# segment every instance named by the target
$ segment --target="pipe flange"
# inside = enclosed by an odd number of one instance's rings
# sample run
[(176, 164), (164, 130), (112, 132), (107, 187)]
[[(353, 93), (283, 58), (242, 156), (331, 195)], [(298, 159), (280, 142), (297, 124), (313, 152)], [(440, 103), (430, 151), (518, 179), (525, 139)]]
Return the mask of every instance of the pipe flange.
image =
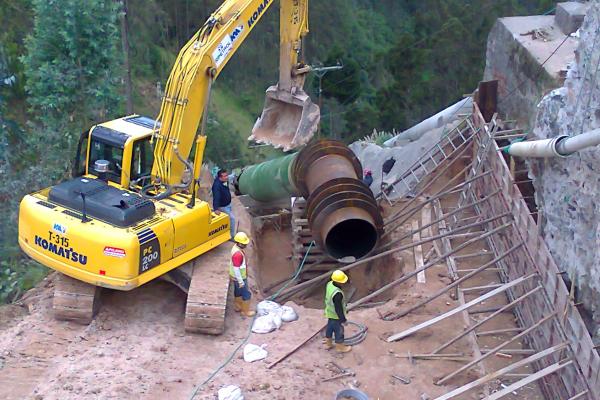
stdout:
[(308, 190), (306, 182), (306, 177), (311, 164), (318, 159), (327, 155), (338, 155), (347, 159), (352, 165), (356, 174), (357, 179), (362, 179), (362, 166), (359, 160), (353, 152), (346, 145), (339, 141), (331, 140), (318, 140), (310, 143), (303, 149), (301, 150), (296, 158), (292, 167), (295, 185), (302, 193), (305, 198), (309, 196)]

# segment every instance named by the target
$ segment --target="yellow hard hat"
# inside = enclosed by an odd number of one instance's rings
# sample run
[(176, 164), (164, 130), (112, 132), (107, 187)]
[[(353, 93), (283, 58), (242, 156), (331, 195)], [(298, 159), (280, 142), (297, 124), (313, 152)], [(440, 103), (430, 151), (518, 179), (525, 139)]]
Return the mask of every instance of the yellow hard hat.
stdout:
[(332, 273), (331, 278), (334, 282), (341, 283), (346, 283), (348, 279), (348, 277), (343, 271), (339, 270), (336, 270)]
[(235, 235), (234, 240), (234, 241), (241, 244), (246, 245), (250, 243), (250, 240), (246, 233), (242, 232), (239, 232)]

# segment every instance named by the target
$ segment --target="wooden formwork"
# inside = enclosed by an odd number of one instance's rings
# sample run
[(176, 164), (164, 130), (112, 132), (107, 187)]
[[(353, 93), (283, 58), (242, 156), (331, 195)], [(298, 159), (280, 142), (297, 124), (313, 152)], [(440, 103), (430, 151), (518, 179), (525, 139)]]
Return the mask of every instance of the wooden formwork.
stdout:
[[(561, 274), (546, 245), (539, 235), (538, 228), (511, 174), (510, 170), (494, 140), (486, 143), (485, 133), (474, 141), (474, 153), (487, 152), (486, 162), (481, 165), (480, 173), (490, 172), (471, 185), (468, 195), (473, 200), (484, 197), (494, 190), (500, 189), (500, 193), (477, 206), (481, 216), (496, 215), (508, 212), (512, 215), (512, 226), (506, 231), (489, 240), (490, 244), (497, 256), (523, 241), (524, 245), (499, 262), (502, 277), (506, 283), (531, 274), (537, 274), (536, 281), (510, 288), (507, 293), (511, 301), (533, 289), (535, 285), (540, 285), (543, 289), (521, 301), (515, 308), (515, 313), (522, 328), (528, 328), (545, 317), (554, 313), (558, 315), (541, 328), (526, 336), (527, 344), (538, 352), (568, 341), (568, 350), (551, 354), (536, 361), (537, 370), (541, 371), (559, 363), (567, 357), (574, 362), (570, 365), (565, 367), (557, 374), (548, 374), (541, 378), (543, 383), (539, 386), (548, 398), (570, 399), (575, 398), (599, 400), (600, 396), (600, 357), (595, 349), (591, 338), (579, 313), (571, 300), (566, 286), (561, 278)], [(483, 127), (485, 122), (475, 104), (473, 120), (477, 126)], [(501, 225), (501, 219), (489, 223), (487, 228), (492, 229)]]
[[(462, 314), (466, 330), (432, 351), (428, 356), (441, 357), (451, 356), (440, 352), (460, 340), (468, 338), (473, 350), (472, 358), (465, 365), (435, 382), (441, 385), (472, 368), (479, 368), (481, 377), (443, 395), (435, 400), (454, 399), (476, 388), (483, 388), (485, 397), (493, 400), (517, 393), (513, 391), (536, 383), (546, 398), (570, 400), (581, 399), (600, 400), (600, 360), (593, 343), (553, 260), (513, 176), (495, 141), (504, 139), (507, 131), (513, 136), (516, 129), (501, 130), (495, 115), (486, 123), (475, 103), (473, 113), (464, 120), (470, 130), (460, 133), (466, 139), (460, 153), (473, 155), (467, 166), (436, 193), (428, 193), (427, 201), (419, 203), (415, 200), (445, 175), (433, 172), (421, 180), (415, 180), (409, 191), (416, 194), (404, 208), (386, 219), (386, 235), (390, 234), (427, 203), (433, 201), (439, 233), (426, 240), (441, 239), (439, 257), (423, 266), (422, 271), (441, 261), (446, 260), (452, 282), (415, 305), (383, 316), (385, 320), (397, 319), (434, 300), (449, 290), (457, 290), (459, 306), (433, 318), (387, 338), (388, 342), (402, 339), (452, 316)], [(518, 326), (489, 331), (475, 331), (484, 324), (499, 317), (504, 312), (513, 312)], [(457, 269), (457, 261), (483, 254), (493, 258), (477, 267), (465, 270)], [(481, 286), (466, 285), (475, 276), (491, 270), (497, 271), (494, 283)], [(475, 306), (494, 296), (504, 294), (509, 303), (489, 309), (481, 309)], [(509, 335), (509, 340), (494, 338), (494, 348), (482, 351), (477, 337), (499, 334)], [(490, 373), (484, 364), (495, 354), (511, 360), (508, 364)], [(492, 394), (490, 383), (500, 378), (517, 378), (508, 385)], [(454, 163), (450, 157), (435, 167), (443, 172)], [(454, 205), (447, 212), (441, 209), (438, 199), (444, 198)], [(476, 312), (490, 314), (473, 324), (469, 315)], [(459, 254), (465, 246), (480, 248), (473, 254)], [(515, 373), (525, 366), (531, 366), (535, 372), (523, 374)], [(388, 285), (406, 281), (416, 274), (411, 273)], [(412, 167), (419, 168), (429, 158), (427, 154)], [(465, 300), (466, 293), (481, 295), (470, 301)], [(453, 187), (448, 186), (457, 178), (464, 178), (463, 182)], [(518, 343), (523, 344), (523, 349), (511, 349), (506, 347)], [(422, 226), (410, 232), (409, 236), (423, 230)], [(451, 197), (457, 195), (458, 199), (453, 203)], [(510, 352), (515, 358), (501, 352)], [(413, 175), (410, 170), (405, 176)]]

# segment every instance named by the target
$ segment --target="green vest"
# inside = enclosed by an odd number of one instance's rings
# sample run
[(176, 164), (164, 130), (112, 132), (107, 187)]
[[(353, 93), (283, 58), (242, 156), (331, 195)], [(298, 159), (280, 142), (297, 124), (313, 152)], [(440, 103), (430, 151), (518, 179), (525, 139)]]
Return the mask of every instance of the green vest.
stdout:
[(236, 279), (234, 268), (235, 268), (233, 264), (232, 259), (233, 255), (237, 252), (241, 252), (243, 256), (243, 260), (242, 264), (239, 268), (241, 275), (242, 279), (246, 279), (247, 275), (247, 269), (246, 264), (245, 253), (236, 245), (235, 244), (232, 248), (229, 266), (229, 273), (231, 278)]
[(325, 304), (325, 316), (329, 319), (339, 319), (338, 315), (337, 315), (333, 301), (334, 296), (338, 293), (342, 293), (342, 307), (345, 316), (346, 314), (346, 306), (344, 298), (344, 294), (341, 289), (334, 285), (333, 281), (331, 281), (326, 285)]

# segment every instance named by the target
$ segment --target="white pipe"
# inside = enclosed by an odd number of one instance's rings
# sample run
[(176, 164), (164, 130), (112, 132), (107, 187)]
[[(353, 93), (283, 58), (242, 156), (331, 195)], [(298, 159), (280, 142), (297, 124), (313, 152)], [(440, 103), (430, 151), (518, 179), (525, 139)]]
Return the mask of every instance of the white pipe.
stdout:
[(450, 121), (461, 108), (466, 107), (471, 107), (472, 103), (472, 97), (468, 97), (443, 110), (431, 117), (404, 131), (392, 138), (384, 142), (384, 147), (391, 147), (396, 146), (398, 141), (405, 140), (413, 141), (419, 138), (424, 134), (434, 129), (441, 127)]
[(559, 157), (566, 157), (578, 151), (591, 147), (596, 146), (600, 144), (600, 129), (597, 129), (575, 136), (570, 137), (565, 135), (550, 139), (545, 139), (533, 141), (514, 143), (504, 148), (508, 154), (520, 157), (538, 158)]
[(560, 154), (565, 156), (573, 153), (580, 150), (600, 144), (600, 129), (597, 129), (569, 138), (563, 141), (559, 141), (557, 144), (557, 150)]
[(556, 151), (556, 143), (561, 140), (567, 138), (567, 135), (555, 138), (513, 143), (504, 149), (508, 154), (519, 157), (537, 158), (558, 157), (564, 156)]

